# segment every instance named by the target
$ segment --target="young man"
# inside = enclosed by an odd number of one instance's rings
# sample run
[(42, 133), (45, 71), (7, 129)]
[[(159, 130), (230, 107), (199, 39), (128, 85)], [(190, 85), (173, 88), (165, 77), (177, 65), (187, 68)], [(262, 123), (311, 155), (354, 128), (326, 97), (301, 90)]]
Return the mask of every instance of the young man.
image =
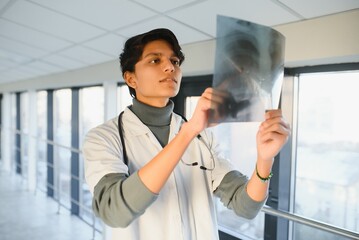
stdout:
[(223, 102), (223, 95), (210, 88), (206, 89), (199, 100), (193, 116), (188, 122), (173, 112), (173, 102), (169, 99), (178, 93), (182, 75), (180, 66), (185, 59), (174, 33), (167, 29), (157, 29), (135, 36), (127, 40), (120, 60), (124, 79), (133, 97), (133, 104), (124, 110), (123, 114), (93, 129), (88, 133), (83, 146), (85, 161), (85, 176), (93, 195), (93, 208), (96, 215), (113, 228), (112, 239), (179, 240), (219, 239), (213, 199), (213, 195), (219, 197), (225, 206), (233, 210), (239, 215), (250, 219), (256, 216), (266, 199), (273, 160), (287, 140), (289, 132), (288, 124), (284, 122), (280, 110), (268, 111), (257, 135), (257, 160), (256, 169), (250, 179), (234, 169), (227, 160), (221, 158), (211, 133), (207, 131), (209, 110), (216, 112), (216, 107)]

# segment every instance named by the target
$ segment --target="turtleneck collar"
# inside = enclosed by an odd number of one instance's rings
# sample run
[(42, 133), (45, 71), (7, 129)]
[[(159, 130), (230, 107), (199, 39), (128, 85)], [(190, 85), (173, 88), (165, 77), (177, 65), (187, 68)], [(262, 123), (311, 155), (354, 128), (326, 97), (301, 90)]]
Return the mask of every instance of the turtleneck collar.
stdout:
[(156, 127), (165, 126), (170, 126), (171, 116), (174, 107), (174, 103), (170, 100), (166, 106), (161, 108), (151, 106), (143, 103), (134, 98), (133, 100), (133, 104), (130, 108), (145, 125), (150, 126), (158, 126)]

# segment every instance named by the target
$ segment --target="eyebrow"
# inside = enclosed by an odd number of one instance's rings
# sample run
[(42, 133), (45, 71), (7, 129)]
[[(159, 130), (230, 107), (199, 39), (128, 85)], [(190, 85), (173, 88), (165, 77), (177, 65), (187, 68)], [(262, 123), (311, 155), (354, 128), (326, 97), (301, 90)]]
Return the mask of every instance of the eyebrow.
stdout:
[[(164, 54), (155, 52), (151, 52), (149, 53), (144, 56), (143, 57), (142, 59), (153, 56), (155, 56), (160, 57)], [(170, 56), (173, 57), (177, 57), (178, 59), (178, 56), (174, 53)]]
[(151, 52), (142, 57), (145, 58), (153, 56), (158, 56), (158, 57), (162, 55), (161, 53)]

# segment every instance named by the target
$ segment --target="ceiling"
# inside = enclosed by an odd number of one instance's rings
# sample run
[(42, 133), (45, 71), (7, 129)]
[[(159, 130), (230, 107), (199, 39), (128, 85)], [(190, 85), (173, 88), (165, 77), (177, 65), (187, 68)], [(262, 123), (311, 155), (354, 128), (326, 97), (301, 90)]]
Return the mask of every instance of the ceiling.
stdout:
[(174, 31), (182, 45), (209, 40), (215, 38), (217, 14), (238, 18), (269, 26), (274, 26), (318, 17), (359, 8), (359, 0), (194, 0), (63, 0), (59, 1), (39, 0), (0, 0), (0, 84), (72, 70), (117, 59), (124, 42), (127, 38), (154, 28), (165, 27)]

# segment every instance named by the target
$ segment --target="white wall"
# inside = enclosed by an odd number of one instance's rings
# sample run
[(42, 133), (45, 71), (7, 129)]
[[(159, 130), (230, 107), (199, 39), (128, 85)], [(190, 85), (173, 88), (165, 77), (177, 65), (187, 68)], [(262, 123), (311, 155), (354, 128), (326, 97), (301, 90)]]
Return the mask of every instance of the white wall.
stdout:
[[(287, 67), (314, 65), (336, 63), (355, 62), (359, 62), (359, 10), (355, 10), (310, 20), (273, 27), (286, 37), (286, 51), (285, 58)], [(101, 84), (105, 81), (122, 81), (118, 60), (108, 62), (89, 67), (68, 72), (35, 78), (14, 83), (4, 84), (0, 85), (0, 92), (17, 91), (32, 89), (40, 89)], [(182, 67), (184, 76), (191, 76), (212, 73), (214, 64), (215, 48), (215, 40), (183, 46), (183, 50), (186, 56), (186, 60)]]
[(315, 65), (332, 63), (355, 62), (359, 62), (359, 10), (343, 13), (301, 22), (276, 27), (274, 28), (286, 36), (286, 53), (285, 58), (287, 67), (296, 66)]

